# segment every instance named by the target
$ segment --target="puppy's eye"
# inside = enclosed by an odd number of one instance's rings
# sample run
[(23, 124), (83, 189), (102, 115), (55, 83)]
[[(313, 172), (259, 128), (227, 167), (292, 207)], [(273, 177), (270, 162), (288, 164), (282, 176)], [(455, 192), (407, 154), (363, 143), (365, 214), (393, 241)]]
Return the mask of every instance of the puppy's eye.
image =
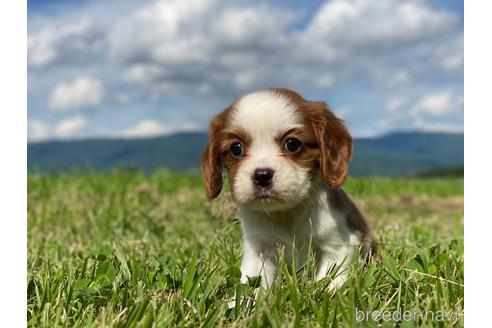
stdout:
[(235, 142), (237, 143), (233, 143), (230, 147), (230, 151), (233, 156), (234, 157), (238, 158), (243, 156), (245, 152), (245, 147), (241, 143)]
[(295, 138), (290, 138), (286, 140), (285, 139), (283, 147), (285, 151), (292, 154), (298, 153), (301, 149), (302, 143), (301, 141)]

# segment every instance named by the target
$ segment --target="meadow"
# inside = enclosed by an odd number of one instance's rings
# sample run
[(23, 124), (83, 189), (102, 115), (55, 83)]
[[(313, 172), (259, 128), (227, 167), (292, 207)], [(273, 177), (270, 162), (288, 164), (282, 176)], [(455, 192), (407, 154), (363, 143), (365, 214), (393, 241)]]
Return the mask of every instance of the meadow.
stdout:
[[(260, 293), (255, 303), (249, 301), (259, 281), (253, 278), (245, 285), (239, 284), (241, 247), (239, 222), (227, 192), (213, 203), (206, 202), (201, 178), (197, 175), (185, 175), (161, 169), (149, 176), (136, 171), (115, 169), (108, 173), (89, 171), (75, 171), (65, 174), (41, 174), (30, 171), (28, 178), (28, 255), (27, 324), (31, 327), (221, 327), (374, 327), (378, 326), (433, 327), (463, 326), (464, 304), (463, 178), (349, 178), (344, 187), (368, 217), (380, 246), (378, 256), (365, 266), (354, 261), (351, 277), (340, 290), (330, 294), (326, 289), (331, 277), (317, 283), (312, 280), (312, 262), (297, 272), (281, 261), (274, 287), (266, 293)], [(235, 308), (229, 309), (227, 303), (237, 293)]]

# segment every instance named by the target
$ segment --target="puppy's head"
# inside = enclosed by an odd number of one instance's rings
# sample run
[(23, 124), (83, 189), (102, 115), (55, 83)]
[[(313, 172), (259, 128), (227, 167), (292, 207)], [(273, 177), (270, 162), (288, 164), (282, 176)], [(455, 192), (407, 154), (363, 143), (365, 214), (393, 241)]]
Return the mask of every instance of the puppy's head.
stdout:
[(298, 94), (286, 89), (269, 89), (249, 94), (240, 98), (214, 118), (210, 126), (209, 141), (202, 155), (201, 168), (205, 182), (208, 199), (213, 199), (220, 194), (222, 187), (222, 167), (227, 169), (233, 197), (239, 206), (247, 206), (253, 209), (278, 210), (294, 206), (308, 197), (309, 193), (320, 181), (319, 177), (332, 188), (340, 187), (347, 176), (349, 163), (352, 152), (352, 139), (342, 121), (332, 113), (324, 102), (311, 102), (304, 99)]

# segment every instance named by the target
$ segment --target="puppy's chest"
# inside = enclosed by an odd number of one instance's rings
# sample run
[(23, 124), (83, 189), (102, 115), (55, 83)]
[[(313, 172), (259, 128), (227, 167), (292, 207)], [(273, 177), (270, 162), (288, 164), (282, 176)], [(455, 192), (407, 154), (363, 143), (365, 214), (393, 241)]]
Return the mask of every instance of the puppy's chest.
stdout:
[(304, 247), (311, 241), (315, 244), (323, 243), (327, 241), (334, 242), (341, 242), (346, 239), (344, 235), (345, 229), (344, 221), (340, 214), (332, 211), (328, 208), (318, 207), (300, 212), (295, 212), (272, 216), (265, 214), (252, 213), (247, 211), (240, 211), (242, 223), (243, 233), (246, 240), (259, 248), (282, 245), (286, 247), (294, 247), (300, 249)]

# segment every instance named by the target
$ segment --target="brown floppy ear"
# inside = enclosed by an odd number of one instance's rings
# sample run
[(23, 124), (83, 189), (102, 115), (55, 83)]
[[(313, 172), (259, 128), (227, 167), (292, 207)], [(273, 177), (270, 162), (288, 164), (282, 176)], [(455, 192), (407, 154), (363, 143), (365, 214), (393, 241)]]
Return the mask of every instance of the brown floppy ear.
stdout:
[(217, 197), (221, 193), (222, 187), (222, 165), (221, 156), (220, 133), (224, 126), (227, 109), (216, 116), (210, 125), (209, 137), (208, 142), (202, 154), (201, 161), (201, 171), (204, 179), (206, 190), (207, 199), (211, 200)]
[(352, 139), (342, 120), (336, 117), (329, 109), (326, 103), (321, 102), (314, 103), (317, 113), (312, 120), (313, 128), (320, 150), (320, 172), (323, 179), (330, 187), (335, 188), (340, 187), (345, 180), (349, 169), (349, 164), (352, 154)]

